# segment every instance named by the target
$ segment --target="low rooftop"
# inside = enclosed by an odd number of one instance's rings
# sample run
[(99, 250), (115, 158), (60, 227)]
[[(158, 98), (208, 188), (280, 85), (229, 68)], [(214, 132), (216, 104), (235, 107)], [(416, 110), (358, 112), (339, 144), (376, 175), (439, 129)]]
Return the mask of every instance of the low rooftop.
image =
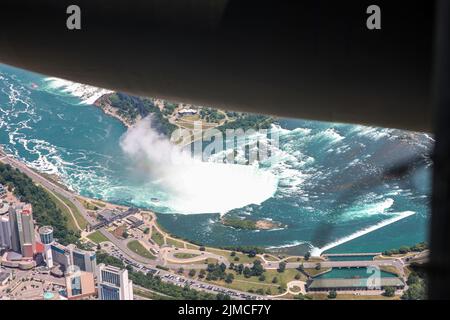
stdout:
[(404, 286), (404, 282), (400, 278), (396, 277), (391, 277), (387, 278), (360, 278), (346, 279), (342, 278), (328, 279), (313, 279), (311, 283), (309, 284), (308, 289), (336, 288), (347, 288), (352, 287), (357, 288), (380, 287), (394, 286), (392, 287)]

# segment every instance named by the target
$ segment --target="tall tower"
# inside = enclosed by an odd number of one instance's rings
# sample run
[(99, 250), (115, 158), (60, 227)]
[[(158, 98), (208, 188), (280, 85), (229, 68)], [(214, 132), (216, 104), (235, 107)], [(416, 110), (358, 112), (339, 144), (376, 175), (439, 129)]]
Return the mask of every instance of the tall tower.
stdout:
[(53, 266), (53, 257), (52, 252), (51, 245), (54, 241), (53, 236), (53, 228), (50, 226), (44, 226), (40, 228), (39, 229), (39, 233), (42, 244), (43, 242), (44, 248), (44, 255), (46, 263), (48, 268), (52, 268)]
[(9, 218), (8, 216), (1, 216), (0, 219), (0, 248), (10, 249), (11, 247), (11, 231), (10, 227)]
[(34, 224), (32, 214), (32, 209), (31, 204), (22, 204), (22, 203), (11, 207), (9, 213), (9, 217), (11, 233), (11, 247), (13, 251), (19, 252), (25, 257), (33, 257), (35, 250), (35, 245)]
[(128, 279), (128, 270), (115, 267), (103, 264), (99, 264), (97, 267), (98, 273), (97, 277), (98, 283), (98, 295), (100, 300), (133, 300), (133, 288), (132, 281)]

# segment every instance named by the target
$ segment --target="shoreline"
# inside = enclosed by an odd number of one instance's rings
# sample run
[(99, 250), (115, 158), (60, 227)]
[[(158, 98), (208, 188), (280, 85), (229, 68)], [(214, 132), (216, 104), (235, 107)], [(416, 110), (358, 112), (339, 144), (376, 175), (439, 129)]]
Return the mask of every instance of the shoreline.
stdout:
[[(121, 122), (126, 128), (127, 129), (131, 128), (136, 122), (136, 121), (132, 122), (134, 121), (129, 120), (118, 114), (118, 109), (114, 107), (109, 103), (109, 99), (107, 97), (113, 93), (105, 93), (96, 99), (92, 104), (93, 106), (98, 108), (101, 109), (104, 114), (111, 117), (115, 118)], [(138, 118), (137, 121), (139, 120)]]

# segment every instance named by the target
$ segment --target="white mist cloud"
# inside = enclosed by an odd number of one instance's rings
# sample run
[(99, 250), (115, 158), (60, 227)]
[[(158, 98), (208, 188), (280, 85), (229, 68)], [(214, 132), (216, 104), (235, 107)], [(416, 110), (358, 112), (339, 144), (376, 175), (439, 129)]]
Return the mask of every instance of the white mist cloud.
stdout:
[(151, 126), (150, 118), (145, 118), (127, 131), (121, 139), (121, 148), (131, 158), (134, 172), (148, 181), (156, 184), (168, 194), (169, 201), (165, 205), (171, 208), (174, 212), (183, 214), (204, 213), (225, 213), (233, 209), (243, 207), (250, 204), (259, 204), (273, 196), (277, 189), (278, 179), (268, 171), (252, 166), (206, 162), (194, 159), (188, 154), (173, 144), (164, 136), (157, 133)]

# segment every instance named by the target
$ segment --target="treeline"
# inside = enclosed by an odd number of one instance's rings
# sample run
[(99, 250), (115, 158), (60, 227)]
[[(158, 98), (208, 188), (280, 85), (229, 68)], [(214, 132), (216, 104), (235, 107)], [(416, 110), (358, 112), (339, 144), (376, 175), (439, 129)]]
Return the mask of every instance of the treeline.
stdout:
[(142, 272), (135, 272), (131, 266), (132, 265), (125, 266), (122, 260), (109, 255), (99, 250), (96, 255), (97, 259), (97, 263), (102, 263), (120, 268), (127, 268), (129, 272), (129, 279), (133, 281), (133, 283), (144, 288), (158, 292), (176, 299), (191, 300), (226, 300), (230, 297), (221, 293), (216, 295), (192, 289), (187, 285), (183, 287), (180, 287), (174, 284), (163, 282), (159, 276), (155, 276), (150, 273), (145, 274)]
[(261, 129), (269, 129), (273, 121), (272, 117), (263, 115), (251, 114), (246, 113), (242, 114), (238, 114), (234, 121), (230, 121), (216, 128), (224, 132), (228, 129), (241, 129), (245, 130), (252, 129), (258, 130)]
[(262, 254), (266, 252), (264, 248), (253, 246), (220, 246), (222, 247), (217, 247), (220, 249), (240, 252), (246, 254), (250, 257), (254, 257), (257, 254)]
[(118, 110), (117, 113), (118, 115), (134, 122), (139, 116), (143, 118), (147, 116), (151, 115), (152, 127), (158, 132), (167, 136), (170, 136), (171, 134), (177, 127), (169, 122), (164, 116), (163, 112), (155, 105), (153, 101), (147, 98), (144, 98), (132, 96), (122, 93), (115, 93), (105, 96), (110, 105)]
[(0, 164), (0, 183), (8, 187), (20, 201), (31, 204), (33, 211), (33, 217), (39, 226), (50, 225), (54, 228), (54, 237), (58, 239), (61, 244), (66, 245), (70, 243), (77, 243), (80, 236), (78, 232), (73, 231), (68, 228), (67, 218), (52, 200), (47, 192), (42, 187), (35, 185), (31, 178), (23, 173), (7, 164)]
[(232, 217), (222, 218), (222, 223), (226, 226), (230, 226), (238, 229), (249, 230), (256, 230), (257, 228), (256, 221), (254, 221), (246, 219), (241, 219)]
[(412, 264), (411, 267), (413, 270), (409, 275), (407, 281), (408, 289), (406, 290), (401, 298), (404, 300), (427, 300), (427, 283), (426, 274), (423, 269), (418, 265)]
[(413, 246), (401, 246), (401, 247), (397, 249), (393, 249), (387, 250), (383, 252), (383, 255), (389, 256), (397, 254), (405, 254), (411, 252), (420, 252), (425, 250), (428, 249), (428, 246), (424, 241)]
[(225, 118), (225, 114), (221, 112), (216, 109), (212, 108), (202, 108), (199, 113), (201, 118), (210, 123), (217, 123), (224, 119)]
[[(155, 276), (150, 273), (145, 274), (141, 272), (137, 272), (131, 271), (129, 274), (129, 279), (133, 281), (133, 283), (137, 285), (169, 296), (177, 299), (190, 300), (215, 300), (218, 298), (217, 295), (212, 294), (191, 289), (188, 285), (181, 287), (174, 284), (170, 283), (163, 282), (159, 276)], [(223, 298), (221, 295), (219, 298)]]

